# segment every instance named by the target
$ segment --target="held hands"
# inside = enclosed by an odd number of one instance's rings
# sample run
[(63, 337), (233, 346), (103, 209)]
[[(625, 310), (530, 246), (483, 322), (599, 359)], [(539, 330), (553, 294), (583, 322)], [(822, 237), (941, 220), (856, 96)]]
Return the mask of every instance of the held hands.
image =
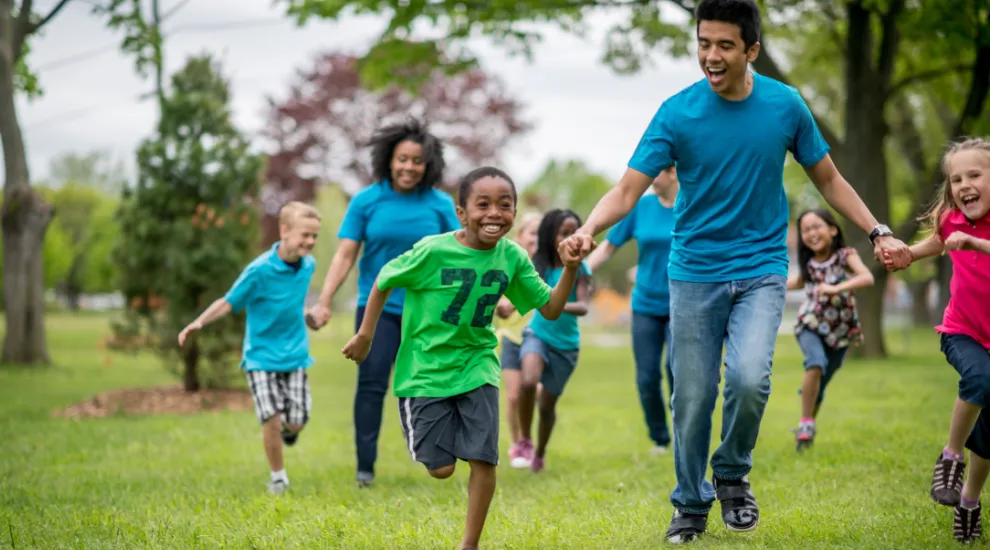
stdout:
[(597, 246), (591, 236), (583, 233), (574, 233), (562, 241), (558, 247), (558, 252), (565, 266), (574, 267), (579, 266), (581, 261), (589, 255)]
[(306, 315), (306, 320), (307, 324), (311, 329), (316, 330), (320, 329), (328, 323), (332, 315), (331, 309), (329, 307), (325, 307), (321, 304), (316, 304)]
[(371, 339), (359, 333), (351, 338), (342, 350), (343, 355), (347, 358), (359, 364), (363, 362), (369, 353), (371, 345)]
[(197, 331), (202, 329), (202, 323), (197, 320), (192, 322), (188, 325), (179, 333), (178, 338), (178, 343), (180, 347), (183, 346), (185, 341), (192, 332)]
[(913, 260), (912, 254), (909, 247), (901, 241), (891, 236), (883, 236), (875, 239), (874, 250), (874, 254), (878, 262), (883, 263), (887, 269), (893, 271), (905, 269), (910, 266)]

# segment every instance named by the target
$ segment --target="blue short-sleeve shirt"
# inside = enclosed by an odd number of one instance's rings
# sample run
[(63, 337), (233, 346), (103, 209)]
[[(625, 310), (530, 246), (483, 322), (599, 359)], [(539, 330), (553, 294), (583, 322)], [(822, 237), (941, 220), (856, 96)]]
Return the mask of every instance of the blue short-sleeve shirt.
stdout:
[[(528, 326), (535, 336), (551, 347), (564, 351), (580, 349), (580, 334), (578, 317), (570, 313), (563, 312), (557, 320), (548, 320), (536, 309)], [(547, 284), (552, 287), (556, 285), (562, 275), (563, 267), (548, 268), (544, 277)], [(586, 261), (582, 261), (578, 271), (578, 279), (591, 276), (591, 269)], [(568, 303), (577, 301), (577, 283), (568, 298)]]
[(753, 74), (753, 90), (745, 100), (728, 101), (712, 91), (706, 80), (701, 80), (665, 101), (649, 124), (628, 164), (632, 168), (654, 178), (662, 170), (676, 163), (680, 188), (674, 211), (675, 218), (668, 273), (670, 279), (691, 282), (724, 282), (770, 274), (787, 275), (788, 263), (786, 240), (789, 211), (783, 184), (783, 168), (788, 150), (802, 166), (810, 167), (824, 158), (829, 150), (807, 106), (794, 88), (759, 74)]
[(638, 251), (638, 258), (635, 284), (632, 292), (631, 307), (634, 312), (646, 315), (659, 316), (669, 315), (669, 294), (668, 265), (674, 220), (673, 209), (663, 205), (655, 194), (649, 193), (642, 197), (630, 213), (611, 229), (606, 238), (614, 246), (621, 247), (630, 240), (636, 240)]
[[(461, 225), (457, 217), (452, 197), (443, 191), (433, 189), (417, 190), (410, 193), (396, 193), (387, 179), (362, 190), (353, 197), (348, 206), (337, 237), (362, 243), (363, 249), (358, 264), (358, 307), (365, 306), (378, 273), (385, 264), (412, 248), (414, 244), (424, 237), (460, 229)], [(402, 314), (405, 290), (398, 288), (393, 290), (384, 308), (387, 313)]]
[(304, 256), (294, 267), (281, 259), (277, 253), (280, 242), (276, 242), (270, 249), (257, 257), (245, 268), (224, 297), (235, 312), (246, 310), (246, 326), (241, 367), (247, 370), (255, 370), (285, 372), (312, 366), (313, 360), (310, 354), (308, 333), (304, 318), (305, 301), (315, 267), (315, 260), (310, 255)]

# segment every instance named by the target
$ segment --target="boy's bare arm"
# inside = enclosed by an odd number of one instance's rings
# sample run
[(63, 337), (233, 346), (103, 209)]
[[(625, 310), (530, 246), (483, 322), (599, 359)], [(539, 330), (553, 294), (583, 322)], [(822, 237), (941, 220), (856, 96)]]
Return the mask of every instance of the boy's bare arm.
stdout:
[(232, 306), (223, 298), (219, 298), (212, 303), (201, 315), (183, 329), (178, 336), (179, 345), (182, 346), (190, 333), (196, 331), (228, 314), (232, 311)]
[(379, 319), (392, 289), (380, 290), (377, 279), (372, 287), (366, 306), (363, 319), (358, 331), (348, 342), (342, 350), (343, 356), (360, 364), (364, 361), (369, 353)]
[(566, 306), (576, 280), (578, 268), (577, 265), (565, 265), (562, 271), (561, 276), (557, 283), (553, 288), (551, 292), (550, 298), (546, 304), (538, 309), (542, 316), (549, 320), (554, 320), (558, 319)]

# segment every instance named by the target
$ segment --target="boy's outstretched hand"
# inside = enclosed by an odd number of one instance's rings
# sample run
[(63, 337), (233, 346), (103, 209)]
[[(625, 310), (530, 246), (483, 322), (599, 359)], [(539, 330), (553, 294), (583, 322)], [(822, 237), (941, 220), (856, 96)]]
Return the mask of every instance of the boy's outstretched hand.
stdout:
[(178, 338), (178, 343), (180, 347), (184, 345), (184, 343), (187, 338), (192, 332), (202, 329), (202, 324), (198, 321), (194, 321), (188, 325), (179, 333)]
[(369, 353), (372, 340), (360, 334), (355, 334), (347, 343), (342, 350), (343, 355), (347, 358), (359, 364), (365, 360)]

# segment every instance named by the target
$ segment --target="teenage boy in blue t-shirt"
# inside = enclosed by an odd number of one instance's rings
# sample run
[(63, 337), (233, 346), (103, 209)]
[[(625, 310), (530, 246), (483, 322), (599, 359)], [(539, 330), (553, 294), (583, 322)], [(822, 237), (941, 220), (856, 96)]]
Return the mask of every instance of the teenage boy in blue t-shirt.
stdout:
[(290, 484), (283, 465), (282, 445), (295, 445), (299, 433), (308, 421), (311, 408), (311, 397), (306, 369), (312, 365), (304, 309), (311, 278), (315, 269), (315, 261), (310, 255), (319, 234), (321, 217), (313, 207), (301, 202), (289, 202), (280, 211), (280, 240), (250, 263), (243, 271), (225, 296), (214, 302), (178, 335), (179, 346), (183, 345), (189, 334), (233, 311), (246, 310), (247, 319), (241, 367), (245, 370), (253, 398), (257, 416), (262, 425), (264, 446), (271, 470), (268, 490), (275, 494), (283, 493)]
[[(619, 184), (603, 197), (584, 225), (567, 242), (573, 254), (593, 249), (592, 237), (626, 217), (660, 171), (676, 163), (680, 183), (669, 262), (675, 471), (678, 483), (670, 498), (675, 510), (667, 535), (669, 543), (691, 542), (706, 530), (708, 512), (716, 499), (720, 500), (723, 521), (730, 532), (751, 531), (759, 524), (759, 510), (748, 479), (755, 445), (770, 389), (771, 364), (786, 294), (788, 208), (782, 178), (787, 151), (803, 166), (826, 201), (870, 236), (876, 256), (889, 252), (897, 269), (908, 266), (910, 250), (877, 221), (847, 181), (839, 174), (828, 154), (829, 149), (804, 101), (794, 88), (748, 70), (759, 54), (760, 12), (754, 0), (701, 0), (696, 8), (698, 56), (705, 78), (664, 101), (647, 128)], [(722, 442), (712, 457), (713, 483), (705, 481), (714, 408), (717, 399), (723, 344), (726, 351)]]

